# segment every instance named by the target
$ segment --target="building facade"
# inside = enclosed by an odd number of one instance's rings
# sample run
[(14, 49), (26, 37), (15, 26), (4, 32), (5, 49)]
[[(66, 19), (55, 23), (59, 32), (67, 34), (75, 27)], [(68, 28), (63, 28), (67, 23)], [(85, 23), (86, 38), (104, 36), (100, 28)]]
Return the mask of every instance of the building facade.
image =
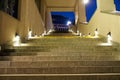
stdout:
[[(16, 33), (20, 35), (21, 39), (23, 39), (24, 40), (26, 36), (27, 36), (30, 29), (32, 30), (33, 34), (41, 35), (44, 31), (48, 32), (53, 26), (51, 14), (52, 11), (60, 12), (63, 11), (73, 11), (75, 14), (75, 26), (73, 30), (74, 30), (76, 33), (78, 29), (80, 33), (87, 34), (89, 33), (94, 34), (94, 32), (96, 28), (98, 29), (100, 34), (104, 36), (109, 32), (113, 33), (112, 34), (113, 41), (120, 43), (120, 36), (119, 38), (120, 31), (119, 33), (120, 25), (120, 14), (113, 11), (116, 11), (114, 0), (96, 0), (97, 8), (94, 12), (89, 22), (87, 22), (87, 18), (86, 14), (89, 14), (86, 12), (86, 8), (87, 4), (85, 4), (84, 5), (83, 0), (68, 0), (70, 1), (64, 0), (58, 0), (56, 3), (56, 0), (13, 0), (11, 3), (11, 0), (1, 0), (0, 5), (0, 44), (3, 44), (12, 41)], [(90, 4), (89, 2), (88, 5)]]

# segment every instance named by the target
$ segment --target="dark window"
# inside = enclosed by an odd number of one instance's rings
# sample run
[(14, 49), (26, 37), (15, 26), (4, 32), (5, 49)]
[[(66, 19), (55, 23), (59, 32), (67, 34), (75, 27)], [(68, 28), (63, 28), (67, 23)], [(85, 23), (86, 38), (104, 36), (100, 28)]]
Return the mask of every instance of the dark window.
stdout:
[(16, 18), (18, 18), (18, 0), (0, 0), (0, 10), (1, 10)]

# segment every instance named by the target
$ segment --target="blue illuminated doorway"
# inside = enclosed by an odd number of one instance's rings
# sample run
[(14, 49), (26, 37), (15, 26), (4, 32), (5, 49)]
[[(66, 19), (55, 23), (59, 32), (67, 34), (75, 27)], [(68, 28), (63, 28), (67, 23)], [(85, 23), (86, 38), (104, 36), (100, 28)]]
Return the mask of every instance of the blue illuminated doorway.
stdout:
[(68, 25), (67, 24), (69, 20), (73, 26), (75, 22), (75, 17), (74, 12), (51, 12), (52, 20), (54, 26), (54, 30), (55, 30), (59, 32), (68, 32), (70, 26)]

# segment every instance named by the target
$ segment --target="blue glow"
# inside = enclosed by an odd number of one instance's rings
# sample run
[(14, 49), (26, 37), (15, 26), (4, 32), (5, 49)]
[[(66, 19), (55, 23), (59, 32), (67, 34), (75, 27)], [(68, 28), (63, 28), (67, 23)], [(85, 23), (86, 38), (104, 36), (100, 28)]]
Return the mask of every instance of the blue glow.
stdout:
[(120, 11), (120, 0), (114, 0), (114, 3), (116, 7), (117, 12), (118, 11)]
[(86, 11), (86, 16), (87, 22), (89, 22), (97, 8), (97, 5), (96, 0), (90, 0), (88, 4), (87, 3), (85, 7)]
[[(52, 17), (54, 15), (59, 15), (65, 17), (68, 22), (68, 20), (71, 21), (73, 23), (74, 23), (75, 17), (75, 16), (74, 12), (51, 12)], [(66, 21), (65, 24), (67, 23)], [(59, 20), (60, 20), (60, 19), (59, 18)], [(59, 21), (58, 20), (58, 22), (59, 22)], [(64, 22), (63, 21), (63, 23), (64, 23)]]

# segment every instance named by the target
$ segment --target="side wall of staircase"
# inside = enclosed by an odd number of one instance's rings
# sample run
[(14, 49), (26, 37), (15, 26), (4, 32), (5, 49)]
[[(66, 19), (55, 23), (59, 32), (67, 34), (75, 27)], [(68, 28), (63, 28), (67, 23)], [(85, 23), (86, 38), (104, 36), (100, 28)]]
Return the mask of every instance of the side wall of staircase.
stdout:
[(9, 41), (12, 40), (15, 35), (17, 28), (18, 26), (19, 28), (19, 24), (20, 22), (16, 19), (8, 15), (8, 14), (1, 11), (0, 12), (0, 23), (1, 21), (0, 28), (0, 43), (4, 43)]
[(15, 35), (15, 33), (17, 33), (22, 37), (20, 38), (25, 38), (27, 36), (29, 29), (32, 29), (34, 35), (35, 34), (39, 34), (43, 33), (44, 29), (44, 24), (41, 18), (41, 16), (38, 10), (34, 0), (20, 0), (19, 3), (19, 12), (18, 16), (19, 14), (19, 19), (16, 19), (1, 11), (0, 12), (0, 44), (6, 43), (12, 41)]
[(51, 13), (50, 11), (47, 11), (47, 19), (46, 26), (46, 30), (47, 32), (51, 29), (53, 28), (52, 18)]
[[(98, 4), (97, 9), (90, 21), (87, 25), (85, 24), (80, 24), (78, 25), (80, 32), (82, 32), (84, 34), (90, 34), (88, 33), (94, 34), (95, 29), (97, 28), (99, 32), (99, 34), (104, 35), (102, 36), (107, 36), (107, 33), (110, 32), (112, 33), (112, 37), (113, 41), (118, 42), (120, 43), (120, 39), (119, 34), (120, 36), (120, 30), (119, 32), (120, 28), (120, 15), (114, 15), (107, 13), (105, 13), (101, 12), (101, 9), (102, 3), (98, 2), (102, 0), (97, 0)], [(108, 10), (108, 8), (107, 5), (110, 5), (108, 4), (107, 4), (106, 5), (106, 7), (104, 6), (105, 9), (107, 7)]]

